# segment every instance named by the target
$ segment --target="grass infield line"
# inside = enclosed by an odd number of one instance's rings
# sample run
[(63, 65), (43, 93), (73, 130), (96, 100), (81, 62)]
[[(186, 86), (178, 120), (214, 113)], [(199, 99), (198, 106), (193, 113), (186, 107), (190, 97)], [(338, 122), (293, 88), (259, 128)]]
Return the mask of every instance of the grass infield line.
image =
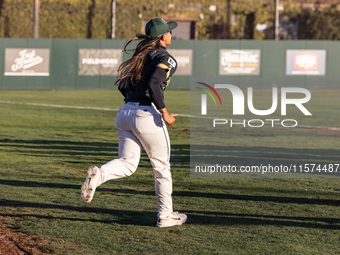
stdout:
[[(0, 103), (5, 104), (12, 104), (23, 105), (36, 106), (49, 107), (60, 108), (79, 109), (88, 110), (109, 111), (113, 111), (117, 113), (118, 109), (108, 108), (94, 107), (76, 106), (60, 105), (50, 104), (34, 103), (22, 102), (2, 101), (0, 99)], [(310, 129), (325, 129), (335, 131), (340, 131), (340, 128), (334, 127), (314, 126), (302, 125), (298, 125), (295, 127)], [(177, 116), (182, 117), (192, 118), (209, 119), (217, 119), (220, 117), (207, 117), (191, 115), (183, 114), (177, 114)], [(240, 119), (233, 119), (236, 121), (243, 121)], [(278, 123), (274, 123), (274, 125), (281, 125)], [(227, 119), (228, 121), (231, 119)]]

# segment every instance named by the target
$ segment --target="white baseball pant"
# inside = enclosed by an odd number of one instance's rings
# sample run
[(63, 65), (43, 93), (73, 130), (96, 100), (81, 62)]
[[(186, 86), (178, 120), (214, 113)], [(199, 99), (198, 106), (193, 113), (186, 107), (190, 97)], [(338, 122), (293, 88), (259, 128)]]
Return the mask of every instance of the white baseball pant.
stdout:
[(138, 166), (142, 149), (146, 151), (153, 167), (155, 183), (155, 191), (158, 203), (158, 217), (162, 219), (168, 217), (173, 210), (172, 205), (172, 179), (170, 169), (170, 142), (167, 129), (161, 115), (154, 105), (150, 106), (139, 105), (139, 103), (129, 102), (123, 105), (119, 110), (117, 114), (115, 127), (118, 133), (119, 143), (118, 154), (119, 152), (119, 158), (108, 162), (99, 168), (102, 176), (98, 186), (108, 180), (120, 178), (131, 175), (135, 172)]

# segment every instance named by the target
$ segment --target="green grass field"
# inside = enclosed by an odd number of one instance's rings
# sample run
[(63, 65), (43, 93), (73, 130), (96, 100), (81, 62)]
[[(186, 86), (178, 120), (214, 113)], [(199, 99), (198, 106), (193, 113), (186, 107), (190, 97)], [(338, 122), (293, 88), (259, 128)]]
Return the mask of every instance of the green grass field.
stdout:
[[(118, 109), (123, 101), (118, 91), (0, 91), (0, 224), (34, 238), (26, 241), (37, 247), (45, 254), (339, 254), (340, 228), (339, 180), (335, 178), (283, 179), (190, 179), (190, 118), (177, 116), (175, 125), (169, 129), (172, 146), (172, 169), (174, 190), (173, 194), (174, 210), (186, 213), (189, 219), (183, 226), (160, 229), (155, 227), (157, 216), (157, 204), (154, 192), (153, 170), (144, 152), (139, 167), (135, 174), (129, 177), (107, 182), (98, 188), (92, 202), (86, 205), (80, 198), (80, 189), (89, 166), (103, 164), (117, 156), (117, 134), (114, 128), (115, 111), (45, 106), (53, 105), (94, 107)], [(233, 131), (232, 137), (239, 137), (230, 140), (230, 153), (236, 156), (239, 152), (246, 157), (258, 157), (265, 144), (255, 144), (268, 139), (286, 138), (284, 147), (289, 147), (292, 151), (281, 148), (276, 144), (276, 155), (287, 151), (287, 158), (298, 152), (311, 158), (316, 156), (339, 163), (339, 135), (306, 132), (296, 129), (289, 132), (279, 129), (262, 135), (264, 140), (256, 139), (260, 133), (247, 130)], [(319, 116), (307, 124), (314, 125), (328, 123), (332, 127), (340, 124), (331, 113), (337, 113), (340, 90), (330, 91), (317, 91), (318, 99), (310, 101), (310, 110)], [(189, 91), (168, 91), (164, 94), (168, 110), (180, 114), (190, 114)], [(308, 150), (303, 152), (304, 148), (297, 140), (309, 143), (308, 147), (321, 148), (323, 152), (312, 154)], [(272, 146), (267, 146), (265, 158), (269, 158)], [(247, 150), (247, 145), (260, 150)], [(321, 107), (330, 110), (322, 114)]]

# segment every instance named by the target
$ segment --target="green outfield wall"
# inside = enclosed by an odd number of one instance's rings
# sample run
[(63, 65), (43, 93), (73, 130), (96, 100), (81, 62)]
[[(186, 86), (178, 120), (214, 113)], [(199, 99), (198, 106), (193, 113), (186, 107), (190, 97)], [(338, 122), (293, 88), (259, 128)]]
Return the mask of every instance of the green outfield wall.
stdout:
[[(189, 89), (191, 77), (202, 79), (213, 79), (220, 83), (236, 85), (241, 88), (251, 87), (256, 88), (286, 87), (293, 86), (312, 88), (340, 88), (340, 42), (334, 41), (272, 41), (264, 40), (260, 41), (240, 40), (211, 40), (197, 41), (191, 40), (189, 41), (173, 41), (168, 49), (178, 62), (178, 70), (172, 79), (168, 89)], [(126, 60), (129, 56), (121, 53), (125, 40), (63, 39), (14, 39), (0, 38), (0, 89), (115, 89), (116, 73), (117, 68), (121, 62)]]

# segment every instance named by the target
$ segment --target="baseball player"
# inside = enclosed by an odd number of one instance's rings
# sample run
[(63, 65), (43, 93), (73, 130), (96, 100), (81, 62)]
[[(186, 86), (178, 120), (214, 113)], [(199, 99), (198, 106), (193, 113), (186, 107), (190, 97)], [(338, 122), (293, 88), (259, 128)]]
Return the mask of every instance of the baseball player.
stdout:
[(158, 203), (158, 216), (157, 227), (167, 227), (184, 224), (188, 216), (173, 211), (172, 200), (172, 179), (170, 169), (170, 141), (166, 126), (174, 125), (176, 115), (168, 112), (164, 102), (163, 94), (177, 68), (177, 61), (166, 51), (166, 46), (171, 44), (172, 30), (177, 27), (177, 23), (173, 21), (167, 22), (160, 18), (156, 18), (149, 21), (145, 27), (145, 34), (136, 34), (127, 41), (123, 51), (127, 53), (127, 46), (132, 42), (140, 40), (131, 59), (122, 63), (118, 70), (118, 78), (116, 84), (123, 95), (125, 103), (118, 111), (115, 125), (119, 139), (119, 158), (108, 162), (100, 167), (92, 166), (88, 169), (85, 181), (81, 188), (81, 198), (88, 203), (92, 200), (96, 188), (106, 181), (131, 175), (136, 171), (140, 158), (142, 147), (146, 151), (153, 167), (155, 184), (155, 191)]

